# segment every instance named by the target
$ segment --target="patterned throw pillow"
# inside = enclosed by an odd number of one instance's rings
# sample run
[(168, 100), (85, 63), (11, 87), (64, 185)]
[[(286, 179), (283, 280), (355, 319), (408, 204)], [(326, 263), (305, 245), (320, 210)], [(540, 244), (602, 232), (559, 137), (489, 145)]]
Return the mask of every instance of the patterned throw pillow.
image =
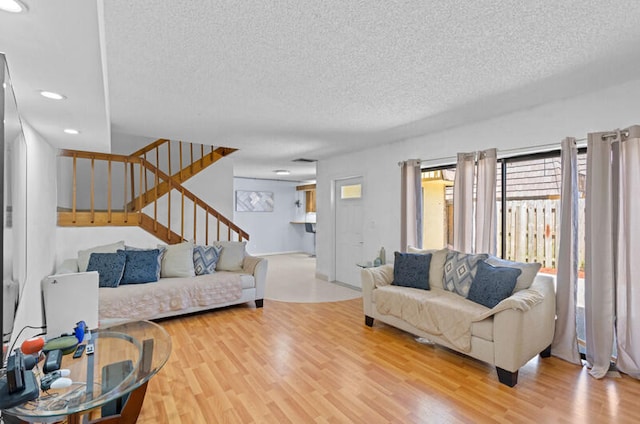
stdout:
[(416, 288), (426, 290), (430, 290), (429, 281), (429, 270), (432, 254), (420, 254), (395, 252), (394, 267), (393, 273), (394, 275), (392, 285)]
[(471, 285), (467, 299), (483, 305), (489, 308), (493, 308), (499, 303), (511, 295), (514, 289), (516, 282), (522, 271), (518, 268), (502, 267), (495, 267), (483, 261), (477, 262), (477, 273)]
[(470, 287), (477, 270), (477, 263), (488, 258), (488, 254), (466, 254), (455, 251), (450, 251), (447, 255), (444, 267), (443, 282), (444, 289), (458, 294), (466, 298)]
[(99, 287), (105, 287), (114, 288), (119, 286), (124, 272), (126, 257), (123, 251), (119, 251), (115, 253), (91, 253), (88, 262), (87, 271), (97, 271), (99, 274)]
[(124, 249), (124, 241), (119, 241), (108, 245), (103, 245), (94, 247), (89, 249), (83, 250), (78, 251), (78, 259), (77, 259), (79, 271), (84, 273), (87, 269), (87, 268), (91, 253), (116, 253), (120, 249)]
[(193, 258), (195, 273), (197, 275), (202, 275), (214, 273), (222, 248), (218, 246), (205, 246), (195, 245), (193, 251)]
[[(157, 248), (160, 252), (158, 256), (158, 271), (156, 280), (160, 279), (162, 263), (166, 250), (166, 247), (162, 246), (159, 245)], [(125, 245), (125, 251), (139, 251), (152, 250), (154, 249), (143, 248), (139, 248)]]
[(126, 262), (123, 276), (120, 284), (132, 284), (152, 282), (158, 281), (159, 269), (158, 257), (160, 254), (160, 249), (151, 249), (149, 250), (120, 250), (117, 252), (124, 252), (126, 256)]

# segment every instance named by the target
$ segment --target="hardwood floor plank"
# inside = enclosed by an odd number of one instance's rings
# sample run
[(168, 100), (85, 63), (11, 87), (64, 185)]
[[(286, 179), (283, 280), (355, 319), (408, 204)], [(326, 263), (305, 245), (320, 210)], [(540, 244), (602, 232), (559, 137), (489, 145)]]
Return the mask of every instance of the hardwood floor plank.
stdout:
[(587, 370), (552, 357), (545, 359), (535, 358), (521, 369), (518, 384), (513, 389), (499, 383), (494, 367), (438, 346), (418, 344), (411, 335), (378, 322), (371, 328), (364, 326), (361, 299), (332, 303), (300, 304), (269, 301), (259, 310), (248, 304), (196, 315), (159, 321), (173, 339), (173, 354), (162, 371), (150, 380), (139, 423), (308, 423), (415, 423), (430, 422), (463, 423), (489, 422), (508, 423), (572, 422), (625, 423), (640, 422), (640, 411), (636, 400), (640, 395), (640, 382), (627, 376), (597, 380), (589, 376)]

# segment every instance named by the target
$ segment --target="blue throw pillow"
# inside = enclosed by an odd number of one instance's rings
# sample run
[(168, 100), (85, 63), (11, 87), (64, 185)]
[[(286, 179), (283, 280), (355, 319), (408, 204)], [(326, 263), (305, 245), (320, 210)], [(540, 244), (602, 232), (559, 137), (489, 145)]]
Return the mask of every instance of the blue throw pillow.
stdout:
[(429, 281), (429, 271), (432, 254), (416, 254), (395, 252), (394, 265), (394, 276), (392, 285), (416, 288), (426, 290), (430, 290)]
[(468, 297), (469, 290), (477, 271), (477, 263), (488, 258), (488, 254), (467, 254), (451, 250), (447, 253), (443, 273), (443, 286), (445, 290), (453, 292), (464, 297)]
[(148, 250), (118, 250), (118, 252), (124, 252), (126, 256), (126, 262), (123, 275), (120, 284), (132, 284), (152, 282), (158, 281), (159, 269), (159, 263), (158, 258), (160, 254), (160, 249), (152, 249)]
[[(156, 280), (159, 280), (161, 271), (162, 261), (166, 251), (165, 247), (158, 246), (157, 249), (160, 251), (158, 257), (158, 271)], [(139, 248), (125, 245), (125, 251), (138, 251), (155, 250), (153, 249), (143, 248)]]
[(86, 271), (97, 271), (99, 274), (99, 287), (108, 287), (113, 288), (118, 287), (124, 272), (126, 257), (122, 251), (118, 251), (117, 253), (91, 253)]
[(518, 277), (522, 272), (519, 268), (497, 267), (488, 264), (484, 261), (477, 261), (477, 271), (468, 293), (467, 299), (488, 307), (492, 308), (512, 294)]
[(218, 246), (204, 246), (196, 245), (193, 249), (193, 258), (195, 274), (200, 275), (211, 274), (215, 272), (215, 269), (221, 253), (222, 247)]

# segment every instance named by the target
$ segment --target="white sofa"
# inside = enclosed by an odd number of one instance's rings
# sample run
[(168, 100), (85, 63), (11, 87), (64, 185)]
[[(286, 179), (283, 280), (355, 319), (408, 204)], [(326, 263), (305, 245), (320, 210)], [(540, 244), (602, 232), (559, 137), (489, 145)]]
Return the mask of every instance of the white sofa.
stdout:
[(447, 253), (445, 248), (432, 256), (439, 255), (439, 260), (432, 260), (429, 269), (430, 290), (392, 285), (394, 277), (394, 264), (361, 270), (365, 324), (372, 328), (375, 319), (495, 366), (500, 382), (512, 387), (517, 384), (518, 370), (538, 353), (544, 357), (549, 356), (555, 325), (555, 294), (552, 276), (534, 273), (535, 277), (529, 288), (518, 290), (492, 308), (473, 302), (460, 295), (444, 289), (442, 281), (444, 263), (441, 255)]
[[(217, 270), (213, 273), (202, 275), (174, 277), (160, 277), (158, 281), (134, 284), (121, 284), (116, 287), (100, 287), (98, 295), (99, 317), (101, 322), (117, 319), (126, 319), (145, 320), (169, 317), (250, 302), (254, 302), (257, 309), (263, 305), (268, 260), (248, 255), (244, 249), (244, 242), (225, 242), (243, 256), (231, 258), (239, 264), (236, 270)], [(80, 267), (86, 266), (90, 252), (80, 251), (79, 258), (66, 259), (56, 271), (57, 275), (80, 271)], [(93, 250), (98, 252), (115, 251), (123, 242), (118, 242), (105, 249), (101, 246)], [(163, 275), (165, 264), (163, 260)]]

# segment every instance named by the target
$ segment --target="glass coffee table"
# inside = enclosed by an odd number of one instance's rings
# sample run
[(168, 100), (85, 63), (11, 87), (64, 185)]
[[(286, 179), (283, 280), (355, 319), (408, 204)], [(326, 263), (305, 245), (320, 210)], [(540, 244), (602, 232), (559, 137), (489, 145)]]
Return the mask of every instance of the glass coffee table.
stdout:
[[(66, 419), (72, 424), (100, 419), (100, 423), (134, 423), (138, 417), (150, 378), (158, 372), (169, 358), (171, 350), (171, 337), (160, 325), (147, 321), (134, 321), (115, 324), (92, 331), (91, 342), (95, 348), (93, 355), (84, 354), (79, 358), (74, 359), (71, 354), (63, 356), (61, 369), (69, 369), (72, 385), (66, 388), (41, 391), (38, 398), (15, 407), (3, 410), (1, 414), (11, 422), (54, 422)], [(7, 415), (14, 417), (19, 421), (12, 421)], [(83, 421), (83, 415), (87, 415), (88, 421)]]

